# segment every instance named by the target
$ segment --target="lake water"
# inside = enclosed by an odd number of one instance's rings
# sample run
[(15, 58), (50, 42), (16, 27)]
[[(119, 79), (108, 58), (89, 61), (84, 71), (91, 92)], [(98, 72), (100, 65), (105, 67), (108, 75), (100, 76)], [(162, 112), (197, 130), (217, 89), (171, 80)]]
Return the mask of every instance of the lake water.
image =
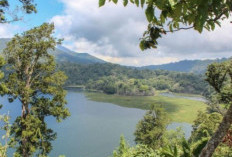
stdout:
[[(144, 110), (130, 108), (126, 108), (115, 105), (114, 104), (90, 101), (85, 97), (84, 93), (75, 91), (69, 91), (67, 95), (68, 107), (71, 113), (71, 116), (61, 123), (59, 124), (52, 118), (47, 119), (49, 126), (53, 129), (58, 133), (58, 138), (53, 144), (54, 148), (50, 156), (52, 157), (56, 157), (63, 154), (67, 157), (107, 157), (112, 154), (112, 151), (118, 146), (120, 137), (123, 134), (128, 142), (132, 145), (134, 144), (133, 140), (134, 138), (133, 133), (135, 129), (137, 122), (142, 118), (145, 113)], [(1, 98), (1, 104), (4, 104), (4, 107), (0, 111), (1, 114), (10, 111), (11, 117), (13, 121), (17, 115), (20, 115), (20, 111), (21, 107), (15, 102), (11, 104), (8, 103), (6, 98)], [(184, 123), (173, 123), (168, 126), (168, 129), (174, 129), (177, 127), (182, 126), (187, 138), (189, 137), (192, 129), (190, 124)], [(13, 156), (10, 153), (9, 156)]]

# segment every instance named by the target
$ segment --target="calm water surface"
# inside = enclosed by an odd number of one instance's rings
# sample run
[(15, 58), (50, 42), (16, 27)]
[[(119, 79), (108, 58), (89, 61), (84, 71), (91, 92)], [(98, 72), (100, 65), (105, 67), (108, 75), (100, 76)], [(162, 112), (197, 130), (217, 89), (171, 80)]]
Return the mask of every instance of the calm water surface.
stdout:
[[(134, 138), (133, 133), (135, 129), (137, 122), (142, 118), (145, 113), (145, 111), (139, 109), (127, 108), (122, 107), (112, 104), (108, 103), (96, 102), (88, 100), (82, 92), (70, 91), (67, 93), (68, 107), (71, 113), (71, 117), (67, 118), (66, 120), (59, 124), (51, 117), (47, 119), (50, 127), (55, 130), (58, 134), (58, 138), (53, 144), (54, 148), (50, 156), (52, 157), (56, 157), (63, 154), (67, 157), (106, 157), (112, 154), (113, 149), (118, 146), (120, 137), (123, 134), (129, 143), (132, 145), (134, 144), (133, 140)], [(9, 110), (13, 121), (17, 115), (20, 115), (20, 107), (17, 103), (9, 104), (6, 99), (2, 98), (1, 102), (4, 106), (0, 113), (5, 113)], [(191, 125), (186, 123), (173, 123), (168, 126), (168, 129), (174, 129), (177, 127), (182, 126), (186, 134), (186, 138), (190, 136), (191, 129)]]

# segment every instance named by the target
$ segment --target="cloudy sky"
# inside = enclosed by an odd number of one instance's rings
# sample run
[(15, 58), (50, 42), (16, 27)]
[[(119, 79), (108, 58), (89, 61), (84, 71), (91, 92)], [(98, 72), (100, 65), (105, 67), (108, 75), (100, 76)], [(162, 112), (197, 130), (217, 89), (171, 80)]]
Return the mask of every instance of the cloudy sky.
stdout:
[[(139, 40), (147, 26), (147, 22), (143, 10), (132, 5), (124, 8), (121, 3), (115, 5), (110, 3), (100, 8), (98, 6), (98, 0), (35, 0), (38, 8), (38, 13), (34, 15), (25, 15), (23, 21), (4, 25), (0, 23), (0, 37), (10, 37), (15, 34), (39, 25), (45, 22), (54, 22), (56, 27), (56, 36), (66, 39), (63, 45), (72, 50), (80, 53), (85, 52), (110, 62), (135, 66), (159, 64), (173, 62), (185, 59), (209, 59), (227, 57), (232, 56), (232, 24), (228, 21), (223, 21), (222, 28), (218, 28), (213, 32), (204, 32), (200, 34), (192, 30), (182, 31), (168, 35), (159, 40), (159, 44), (158, 49), (141, 52), (138, 45), (139, 44)], [(15, 0), (10, 0), (13, 4)]]

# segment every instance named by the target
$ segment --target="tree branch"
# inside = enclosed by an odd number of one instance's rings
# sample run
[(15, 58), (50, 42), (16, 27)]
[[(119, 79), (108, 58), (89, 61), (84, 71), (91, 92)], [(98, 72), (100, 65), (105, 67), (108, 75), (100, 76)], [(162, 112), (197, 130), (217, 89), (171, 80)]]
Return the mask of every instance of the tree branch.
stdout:
[(190, 26), (192, 27), (182, 27), (175, 30), (169, 31), (164, 31), (167, 32), (174, 32), (182, 30), (186, 30), (194, 28), (194, 26)]
[(207, 20), (208, 21), (213, 21), (214, 22), (218, 20), (228, 11), (229, 11), (228, 8), (223, 8), (221, 13), (213, 19)]

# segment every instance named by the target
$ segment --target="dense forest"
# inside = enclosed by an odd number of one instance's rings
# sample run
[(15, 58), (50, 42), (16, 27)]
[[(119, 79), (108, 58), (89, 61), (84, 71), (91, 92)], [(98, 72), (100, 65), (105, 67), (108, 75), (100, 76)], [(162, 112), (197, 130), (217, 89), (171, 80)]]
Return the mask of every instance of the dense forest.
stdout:
[(144, 66), (140, 68), (143, 69), (148, 69), (152, 70), (159, 69), (173, 71), (185, 72), (189, 72), (197, 74), (204, 74), (206, 72), (207, 68), (207, 66), (215, 62), (219, 62), (218, 63), (228, 60), (228, 58), (222, 58), (220, 59), (216, 59), (198, 60), (184, 60), (177, 62), (165, 64), (159, 65), (154, 65)]
[(114, 64), (104, 63), (106, 64), (97, 64), (83, 65), (65, 62), (63, 62), (58, 65), (59, 69), (65, 72), (68, 77), (66, 84), (66, 86), (84, 86), (88, 89), (96, 90), (101, 91), (108, 94), (131, 95), (153, 95), (155, 90), (167, 90), (173, 92), (181, 93), (202, 94), (206, 93), (208, 85), (204, 79), (204, 76), (190, 73), (177, 72), (173, 72), (164, 70), (140, 70), (135, 68), (122, 66)]

